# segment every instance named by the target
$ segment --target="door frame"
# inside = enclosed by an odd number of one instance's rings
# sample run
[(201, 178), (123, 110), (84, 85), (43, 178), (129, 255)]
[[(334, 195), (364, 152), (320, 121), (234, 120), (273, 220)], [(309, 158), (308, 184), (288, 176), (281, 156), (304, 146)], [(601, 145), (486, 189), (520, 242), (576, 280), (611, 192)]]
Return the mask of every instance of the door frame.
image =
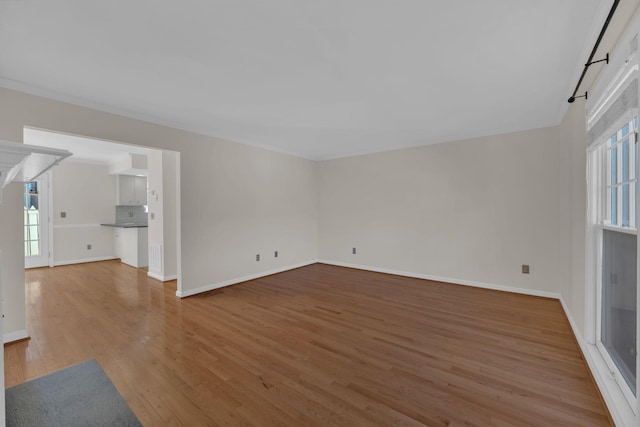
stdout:
[[(53, 177), (50, 170), (32, 180), (40, 182), (39, 204), (45, 208), (40, 210), (40, 236), (46, 236), (46, 240), (41, 238), (40, 241), (46, 243), (46, 248), (41, 245), (41, 250), (46, 251), (46, 255), (42, 255), (41, 262), (36, 265), (30, 264), (26, 255), (24, 256), (25, 260), (25, 269), (43, 267), (47, 266), (52, 267), (54, 262), (53, 257), (53, 226), (52, 222), (53, 214), (53, 206), (52, 183)], [(23, 245), (24, 243), (24, 233), (23, 235)], [(24, 218), (23, 220), (23, 228), (24, 226)]]

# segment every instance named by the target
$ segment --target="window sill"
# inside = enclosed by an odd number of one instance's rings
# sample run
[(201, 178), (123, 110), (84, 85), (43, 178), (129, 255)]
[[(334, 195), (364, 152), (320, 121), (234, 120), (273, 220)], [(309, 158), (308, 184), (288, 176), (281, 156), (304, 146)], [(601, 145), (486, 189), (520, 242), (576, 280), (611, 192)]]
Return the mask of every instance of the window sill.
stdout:
[(637, 229), (634, 229), (626, 227), (622, 227), (614, 226), (606, 224), (600, 224), (600, 229), (611, 231), (624, 233), (629, 234), (636, 235), (638, 234)]
[(576, 324), (563, 298), (561, 296), (560, 301), (589, 369), (616, 426), (623, 427), (636, 427), (638, 419), (635, 412), (636, 410), (627, 400), (623, 392), (616, 381), (611, 375), (606, 363), (595, 344), (591, 344), (586, 341)]
[(595, 345), (582, 342), (583, 351), (587, 362), (615, 423), (616, 426), (637, 426), (636, 422), (637, 418), (634, 409), (630, 405), (616, 381), (611, 375), (605, 361)]

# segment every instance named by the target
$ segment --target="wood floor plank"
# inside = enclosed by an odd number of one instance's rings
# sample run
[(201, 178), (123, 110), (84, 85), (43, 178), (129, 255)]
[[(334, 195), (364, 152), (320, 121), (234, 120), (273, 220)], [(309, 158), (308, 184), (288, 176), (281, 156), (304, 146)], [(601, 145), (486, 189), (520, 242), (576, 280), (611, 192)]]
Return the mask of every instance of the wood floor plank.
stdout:
[(611, 426), (610, 418), (594, 385), (559, 302), (554, 300), (317, 264), (183, 299), (175, 298), (175, 282), (161, 283), (147, 277), (146, 272), (112, 261), (28, 270), (26, 288), (28, 329), (32, 339), (5, 345), (5, 386), (15, 385), (94, 357), (144, 425), (282, 426), (537, 426), (558, 425)]

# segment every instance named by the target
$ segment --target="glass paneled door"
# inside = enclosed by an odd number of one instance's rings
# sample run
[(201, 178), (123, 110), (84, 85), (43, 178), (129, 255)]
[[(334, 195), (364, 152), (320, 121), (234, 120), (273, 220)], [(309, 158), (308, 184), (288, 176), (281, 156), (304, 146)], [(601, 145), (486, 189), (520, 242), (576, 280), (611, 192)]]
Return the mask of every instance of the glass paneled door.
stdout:
[(48, 187), (48, 174), (45, 173), (32, 182), (24, 184), (24, 194), (23, 198), (24, 216), (24, 238), (25, 268), (31, 268), (49, 266), (49, 215), (48, 204), (49, 200)]

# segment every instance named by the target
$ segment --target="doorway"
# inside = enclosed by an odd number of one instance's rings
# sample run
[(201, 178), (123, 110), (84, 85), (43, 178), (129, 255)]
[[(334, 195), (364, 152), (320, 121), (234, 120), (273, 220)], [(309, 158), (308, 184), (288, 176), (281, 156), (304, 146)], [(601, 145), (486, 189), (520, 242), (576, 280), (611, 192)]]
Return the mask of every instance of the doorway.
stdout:
[[(24, 143), (37, 146), (66, 149), (74, 154), (53, 170), (52, 182), (49, 186), (51, 195), (50, 238), (51, 266), (82, 263), (118, 258), (115, 230), (105, 226), (131, 222), (122, 218), (123, 208), (140, 205), (147, 206), (141, 218), (127, 211), (127, 218), (134, 216), (148, 233), (148, 237), (144, 243), (147, 249), (138, 244), (138, 257), (143, 252), (149, 255), (149, 266), (148, 275), (162, 282), (177, 279), (180, 289), (180, 199), (179, 195), (180, 153), (173, 151), (41, 129), (24, 127)], [(134, 203), (121, 200), (121, 178), (141, 174), (146, 176), (146, 185), (142, 186), (140, 197), (147, 201)], [(138, 162), (144, 156), (144, 165)]]
[(24, 244), (25, 268), (45, 267), (50, 265), (50, 232), (49, 228), (50, 218), (49, 205), (50, 207), (50, 172), (43, 174), (33, 181), (24, 184), (23, 197), (24, 221)]

